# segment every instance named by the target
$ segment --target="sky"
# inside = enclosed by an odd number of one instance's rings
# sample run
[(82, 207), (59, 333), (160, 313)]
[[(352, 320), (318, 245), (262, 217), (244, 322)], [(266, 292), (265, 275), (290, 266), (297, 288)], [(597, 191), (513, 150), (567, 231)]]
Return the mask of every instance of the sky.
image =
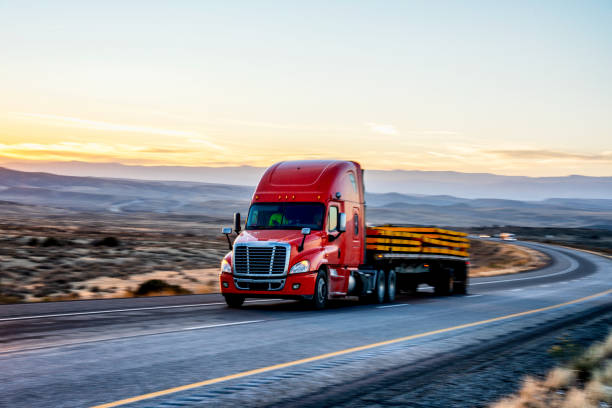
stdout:
[(265, 166), (286, 159), (333, 158), (357, 160), (367, 169), (447, 170), (533, 176), (560, 176), (574, 174), (612, 177), (612, 1), (228, 1), (0, 1), (0, 162), (61, 161), (113, 162), (146, 165), (224, 166), (244, 165)]

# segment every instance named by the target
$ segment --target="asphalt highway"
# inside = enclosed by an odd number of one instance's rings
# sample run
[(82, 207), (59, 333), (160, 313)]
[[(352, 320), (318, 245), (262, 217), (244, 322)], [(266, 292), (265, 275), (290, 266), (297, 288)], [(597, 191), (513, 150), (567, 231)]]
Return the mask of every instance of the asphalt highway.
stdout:
[(612, 303), (612, 260), (585, 252), (533, 243), (517, 243), (548, 253), (552, 260), (550, 265), (537, 271), (472, 280), (468, 296), (436, 297), (428, 288), (413, 296), (399, 296), (395, 303), (380, 305), (362, 305), (350, 300), (336, 301), (325, 311), (312, 311), (293, 301), (252, 299), (241, 309), (227, 309), (220, 295), (207, 295), (46, 303), (0, 306), (0, 407), (41, 407), (126, 406), (135, 407), (299, 405), (314, 394), (339, 392), (346, 384), (412, 365), (532, 327), (545, 327), (561, 318)]

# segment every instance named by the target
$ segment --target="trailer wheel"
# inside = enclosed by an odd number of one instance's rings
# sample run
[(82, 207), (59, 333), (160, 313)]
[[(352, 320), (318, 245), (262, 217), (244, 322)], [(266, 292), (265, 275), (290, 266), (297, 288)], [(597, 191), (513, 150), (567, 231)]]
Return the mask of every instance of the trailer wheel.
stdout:
[(386, 279), (386, 290), (385, 297), (387, 302), (392, 302), (395, 300), (396, 292), (396, 274), (394, 270), (395, 269), (390, 269), (387, 274)]
[(245, 300), (245, 296), (230, 294), (226, 294), (228, 295), (224, 295), (225, 300), (229, 308), (237, 308), (241, 307)]
[(315, 283), (315, 290), (313, 295), (312, 304), (313, 308), (320, 310), (325, 308), (327, 303), (327, 298), (328, 292), (326, 274), (324, 270), (319, 270)]
[(449, 273), (444, 273), (438, 280), (434, 287), (434, 293), (437, 295), (450, 295), (454, 292), (454, 288), (455, 284), (453, 275)]
[(467, 268), (464, 264), (463, 267), (459, 267), (456, 271), (456, 275), (459, 280), (455, 281), (454, 285), (454, 289), (453, 293), (458, 294), (467, 294), (468, 284), (469, 280)]
[(461, 281), (463, 282), (455, 282), (454, 285), (453, 293), (456, 294), (467, 294), (467, 286), (465, 281)]

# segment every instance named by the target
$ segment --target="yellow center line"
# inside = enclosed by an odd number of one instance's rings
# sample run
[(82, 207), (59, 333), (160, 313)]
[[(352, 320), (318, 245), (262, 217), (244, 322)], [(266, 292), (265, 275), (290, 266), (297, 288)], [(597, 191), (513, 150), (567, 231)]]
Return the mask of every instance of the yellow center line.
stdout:
[(612, 293), (611, 289), (591, 295), (570, 301), (554, 305), (484, 320), (426, 332), (355, 347), (283, 363), (237, 373), (158, 391), (103, 404), (91, 408), (110, 408), (157, 397), (205, 386), (281, 369), (334, 357), (370, 349), (415, 339), (477, 326), (513, 318), (547, 311), (582, 302)]

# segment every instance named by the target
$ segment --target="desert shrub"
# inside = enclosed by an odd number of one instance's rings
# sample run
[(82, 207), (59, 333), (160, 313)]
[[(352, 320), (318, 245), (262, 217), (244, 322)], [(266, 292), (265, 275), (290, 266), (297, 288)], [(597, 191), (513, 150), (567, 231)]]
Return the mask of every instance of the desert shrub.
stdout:
[(193, 293), (179, 285), (173, 285), (163, 280), (157, 279), (152, 279), (146, 281), (139, 285), (138, 289), (133, 293), (137, 296), (145, 296), (152, 293), (158, 293), (167, 292), (177, 294), (188, 294)]
[(22, 301), (23, 301), (24, 296), (18, 294), (14, 295), (13, 294), (9, 295), (6, 295), (0, 294), (0, 304), (5, 304), (18, 303)]
[(95, 246), (99, 246), (116, 247), (120, 245), (120, 241), (115, 237), (110, 236), (112, 237), (106, 237), (102, 239), (94, 241), (93, 244)]
[(56, 238), (54, 237), (48, 237), (44, 239), (41, 245), (44, 247), (61, 246), (62, 246), (62, 242)]

